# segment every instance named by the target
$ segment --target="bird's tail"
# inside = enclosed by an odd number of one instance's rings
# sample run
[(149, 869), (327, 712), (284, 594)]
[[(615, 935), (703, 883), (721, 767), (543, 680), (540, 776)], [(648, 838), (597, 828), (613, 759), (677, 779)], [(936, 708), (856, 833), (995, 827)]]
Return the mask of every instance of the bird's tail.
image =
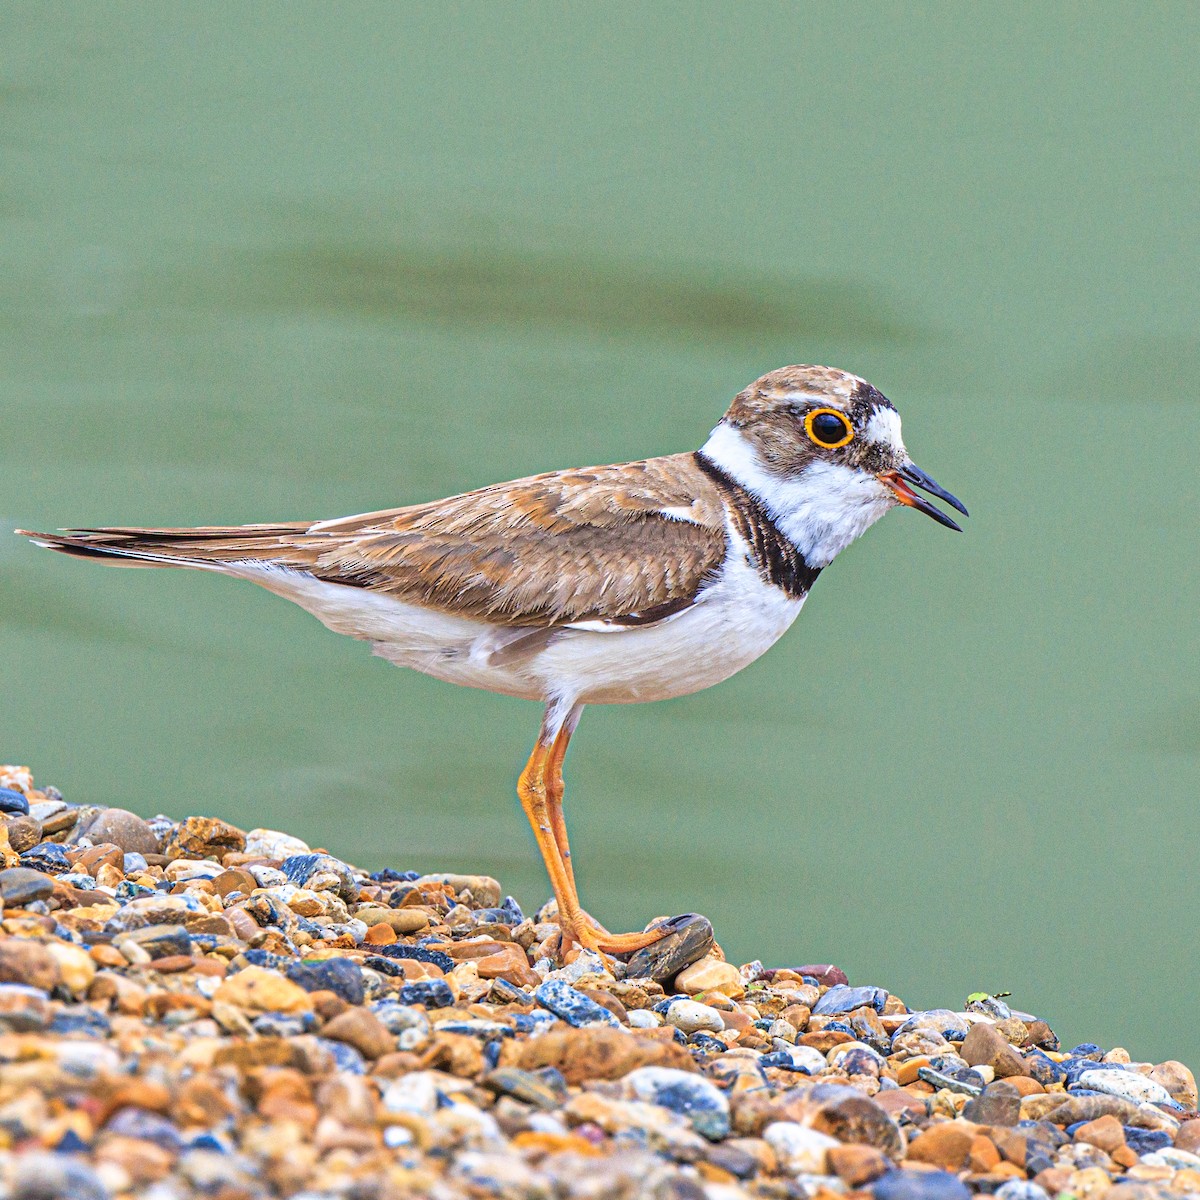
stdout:
[(219, 570), (236, 563), (280, 561), (282, 549), (310, 527), (307, 523), (288, 524), (162, 529), (123, 527), (63, 530), (51, 533), (16, 530), (38, 545), (75, 557), (102, 561), (110, 565), (151, 567), (166, 566)]

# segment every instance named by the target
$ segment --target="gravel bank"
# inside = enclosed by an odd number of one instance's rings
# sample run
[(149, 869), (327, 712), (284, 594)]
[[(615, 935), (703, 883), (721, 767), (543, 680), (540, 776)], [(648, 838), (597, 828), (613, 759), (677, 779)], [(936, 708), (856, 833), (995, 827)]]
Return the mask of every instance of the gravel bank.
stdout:
[(991, 996), (915, 1013), (884, 987), (851, 985), (835, 966), (725, 963), (704, 918), (680, 919), (658, 945), (615, 965), (587, 952), (556, 958), (558, 935), (545, 910), (527, 917), (492, 877), (386, 871), (369, 875), (278, 830), (248, 830), (208, 817), (142, 819), (123, 810), (71, 805), (20, 767), (0, 767), (0, 1195), (18, 1200), (185, 1200), (477, 1198), (712, 1200), (860, 1195), (878, 1200), (962, 1200), (979, 1191), (1017, 1200), (1063, 1195), (1133, 1200), (1200, 1194), (1200, 1124), (1194, 1075), (1179, 1062), (1135, 1063), (1123, 1048), (1061, 1047), (1048, 1024)]

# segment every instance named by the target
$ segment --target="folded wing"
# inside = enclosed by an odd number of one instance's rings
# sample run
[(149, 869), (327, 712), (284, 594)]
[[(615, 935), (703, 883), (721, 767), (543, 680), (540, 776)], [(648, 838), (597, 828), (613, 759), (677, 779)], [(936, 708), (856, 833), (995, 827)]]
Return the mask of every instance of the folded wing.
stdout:
[(29, 535), (42, 544), (69, 554), (131, 565), (168, 565), (232, 571), (255, 566), (303, 572), (330, 583), (366, 588), (409, 602), (516, 627), (549, 627), (579, 623), (617, 628), (659, 620), (691, 604), (704, 583), (718, 571), (726, 550), (723, 507), (714, 487), (689, 454), (625, 464), (549, 473), (485, 488), (436, 502), (321, 522), (182, 529), (104, 528)]

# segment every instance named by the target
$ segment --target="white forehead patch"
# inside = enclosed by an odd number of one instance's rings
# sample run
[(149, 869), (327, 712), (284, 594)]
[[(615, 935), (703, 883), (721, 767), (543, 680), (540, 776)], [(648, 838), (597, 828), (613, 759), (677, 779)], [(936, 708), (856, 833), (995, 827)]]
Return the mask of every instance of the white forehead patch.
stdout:
[(892, 408), (878, 407), (873, 412), (864, 429), (864, 436), (868, 441), (889, 446), (899, 454), (904, 454), (905, 450), (901, 435), (901, 422), (899, 414)]

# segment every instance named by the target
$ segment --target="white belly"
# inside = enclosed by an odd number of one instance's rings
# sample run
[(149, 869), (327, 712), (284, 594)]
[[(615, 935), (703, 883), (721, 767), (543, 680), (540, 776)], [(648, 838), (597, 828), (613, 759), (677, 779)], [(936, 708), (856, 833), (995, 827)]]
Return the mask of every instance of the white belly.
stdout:
[(789, 628), (804, 603), (763, 582), (754, 567), (739, 558), (728, 564), (719, 580), (705, 590), (696, 604), (656, 624), (617, 630), (563, 629), (528, 653), (503, 653), (512, 632), (479, 621), (400, 601), (365, 589), (324, 582), (291, 570), (240, 566), (235, 572), (299, 604), (335, 631), (372, 642), (374, 652), (392, 662), (450, 682), (528, 699), (578, 701), (584, 703), (623, 703), (663, 699), (689, 694), (723, 681), (759, 657)]

